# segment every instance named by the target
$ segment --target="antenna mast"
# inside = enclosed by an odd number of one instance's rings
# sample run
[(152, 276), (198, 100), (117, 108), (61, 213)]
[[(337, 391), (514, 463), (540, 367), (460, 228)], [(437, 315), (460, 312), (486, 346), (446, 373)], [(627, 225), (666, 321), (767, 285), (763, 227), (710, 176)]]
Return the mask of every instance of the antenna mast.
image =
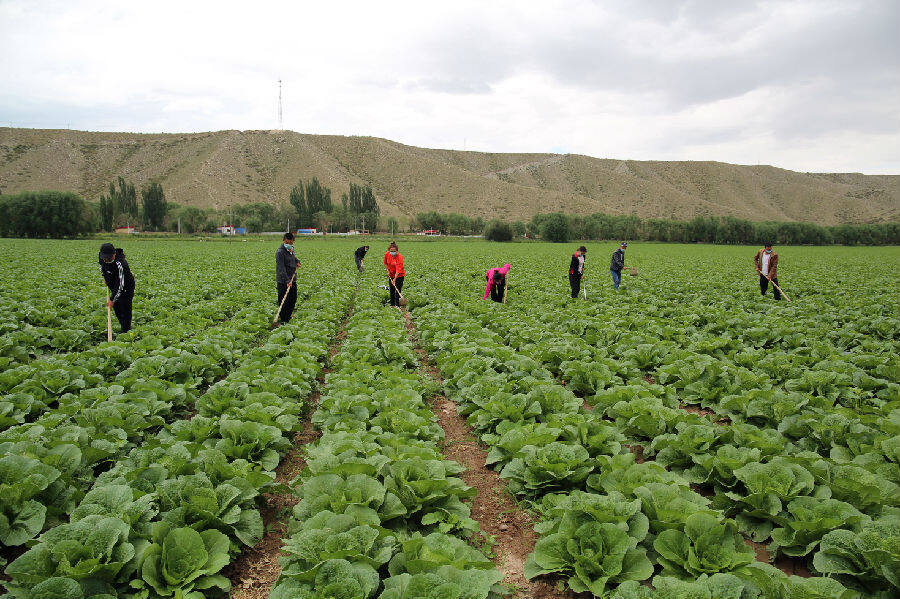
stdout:
[(283, 126), (282, 103), (282, 82), (279, 78), (278, 83), (279, 87), (278, 94), (278, 129), (283, 132)]

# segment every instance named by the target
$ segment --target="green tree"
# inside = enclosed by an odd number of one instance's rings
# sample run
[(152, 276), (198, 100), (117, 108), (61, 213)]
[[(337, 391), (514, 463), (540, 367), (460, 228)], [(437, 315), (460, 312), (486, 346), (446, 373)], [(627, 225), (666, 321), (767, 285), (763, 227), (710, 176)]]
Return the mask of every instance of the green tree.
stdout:
[(497, 220), (493, 220), (488, 222), (484, 230), (484, 236), (488, 241), (506, 242), (511, 241), (513, 234), (512, 228), (508, 223)]
[(400, 226), (397, 218), (393, 217), (389, 217), (386, 222), (385, 227), (386, 231), (390, 232), (395, 233), (399, 232)]
[(306, 201), (306, 196), (301, 178), (296, 185), (292, 187), (289, 197), (289, 201), (296, 211), (299, 226), (308, 226), (311, 217), (311, 213), (308, 205)]
[(523, 238), (526, 233), (526, 226), (524, 222), (518, 221), (514, 221), (511, 225), (513, 232), (515, 237), (519, 238)]
[(17, 237), (56, 238), (74, 237), (93, 232), (93, 225), (90, 214), (90, 208), (84, 200), (73, 192), (40, 191), (6, 195), (0, 198), (0, 235)]
[(207, 220), (206, 212), (196, 207), (190, 206), (184, 209), (180, 216), (182, 219), (183, 230), (188, 233), (194, 233), (202, 231)]
[(323, 185), (314, 177), (308, 181), (305, 188), (307, 215), (309, 219), (307, 223), (300, 224), (310, 224), (314, 219), (314, 215), (319, 212), (331, 213), (333, 207), (330, 188)]
[(568, 242), (570, 238), (570, 228), (569, 221), (566, 215), (561, 213), (552, 213), (547, 215), (541, 224), (540, 233), (543, 240), (559, 243)]
[(113, 198), (101, 194), (99, 207), (100, 229), (104, 231), (110, 232), (113, 230), (115, 215), (115, 204)]
[(118, 188), (117, 188), (110, 182), (110, 196), (115, 198), (117, 215), (125, 215), (134, 220), (138, 215), (138, 209), (137, 196), (134, 184), (130, 182), (126, 182), (122, 176), (117, 177)]
[(144, 227), (157, 231), (162, 229), (167, 211), (165, 196), (161, 184), (152, 181), (148, 186), (142, 189), (141, 193)]

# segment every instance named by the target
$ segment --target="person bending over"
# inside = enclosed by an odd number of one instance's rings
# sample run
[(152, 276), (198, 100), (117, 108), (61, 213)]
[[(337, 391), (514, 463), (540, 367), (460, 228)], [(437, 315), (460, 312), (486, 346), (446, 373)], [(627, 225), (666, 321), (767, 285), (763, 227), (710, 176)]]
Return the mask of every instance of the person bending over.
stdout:
[(131, 329), (132, 317), (132, 305), (135, 288), (135, 281), (125, 257), (124, 252), (121, 248), (116, 248), (110, 243), (103, 243), (100, 249), (99, 256), (99, 266), (109, 291), (109, 297), (107, 301), (107, 306), (113, 309), (120, 324), (122, 333), (126, 333)]
[(405, 271), (402, 254), (399, 253), (398, 247), (395, 242), (391, 242), (387, 251), (384, 256), (384, 264), (386, 268), (389, 279), (390, 306), (400, 308), (400, 298), (405, 276)]

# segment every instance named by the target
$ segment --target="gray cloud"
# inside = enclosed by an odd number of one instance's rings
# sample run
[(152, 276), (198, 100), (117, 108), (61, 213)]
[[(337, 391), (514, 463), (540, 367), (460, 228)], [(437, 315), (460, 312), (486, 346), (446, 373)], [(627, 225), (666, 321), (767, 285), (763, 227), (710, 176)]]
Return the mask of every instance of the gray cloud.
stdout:
[(900, 3), (893, 0), (723, 2), (719, 0), (662, 0), (540, 3), (458, 1), (452, 4), (316, 4), (272, 3), (257, 11), (226, 3), (121, 3), (81, 0), (53, 4), (0, 0), (0, 122), (69, 124), (80, 128), (189, 131), (234, 128), (267, 128), (275, 125), (275, 79), (285, 79), (285, 125), (307, 132), (379, 135), (412, 144), (503, 151), (543, 151), (564, 146), (574, 152), (626, 158), (709, 159), (742, 162), (764, 161), (802, 170), (834, 168), (837, 142), (864, 149), (844, 158), (843, 170), (900, 169), (900, 37), (894, 32), (900, 20)]

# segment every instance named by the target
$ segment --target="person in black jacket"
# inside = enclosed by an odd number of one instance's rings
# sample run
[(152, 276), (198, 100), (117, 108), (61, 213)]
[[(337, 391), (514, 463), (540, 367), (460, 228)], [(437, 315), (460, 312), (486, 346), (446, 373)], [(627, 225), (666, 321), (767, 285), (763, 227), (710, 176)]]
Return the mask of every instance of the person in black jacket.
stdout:
[(282, 244), (276, 252), (276, 281), (278, 297), (277, 302), (282, 305), (279, 315), (280, 322), (286, 323), (290, 322), (297, 298), (295, 274), (299, 262), (294, 253), (294, 235), (289, 232), (284, 235)]
[(618, 290), (621, 280), (621, 272), (624, 268), (625, 264), (625, 250), (627, 247), (627, 242), (622, 242), (619, 247), (612, 255), (610, 268), (615, 290)]
[(580, 246), (573, 255), (570, 263), (569, 278), (572, 298), (577, 298), (584, 272), (584, 265), (586, 253), (586, 246)]
[(131, 328), (132, 316), (132, 305), (135, 287), (135, 281), (124, 255), (124, 251), (120, 248), (116, 248), (110, 243), (103, 243), (100, 249), (99, 256), (99, 266), (109, 291), (109, 298), (106, 305), (113, 309), (121, 327), (122, 333), (128, 332)]
[(369, 249), (368, 245), (357, 248), (355, 251), (354, 256), (355, 260), (358, 271), (362, 272), (363, 268), (363, 261), (365, 256)]

